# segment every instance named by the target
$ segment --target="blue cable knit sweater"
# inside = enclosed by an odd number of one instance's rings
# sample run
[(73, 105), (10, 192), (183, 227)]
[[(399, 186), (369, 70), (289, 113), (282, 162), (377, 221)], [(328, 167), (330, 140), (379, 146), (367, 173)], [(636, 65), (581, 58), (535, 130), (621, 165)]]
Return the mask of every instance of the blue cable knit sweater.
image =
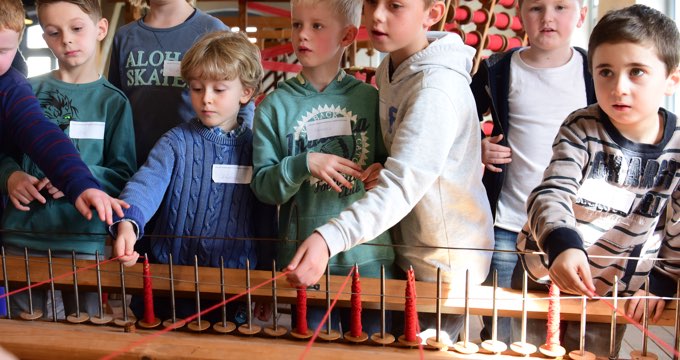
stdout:
[[(252, 167), (252, 132), (245, 124), (228, 134), (222, 135), (195, 121), (179, 125), (164, 134), (151, 151), (147, 161), (125, 186), (120, 198), (132, 206), (125, 211), (125, 219), (133, 221), (139, 230), (138, 239), (142, 236), (145, 223), (158, 211), (159, 215), (152, 233), (156, 235), (168, 235), (168, 237), (155, 237), (151, 239), (151, 252), (155, 259), (162, 263), (168, 263), (168, 254), (173, 253), (173, 263), (183, 265), (194, 265), (194, 255), (198, 256), (199, 265), (219, 267), (221, 255), (227, 268), (245, 268), (246, 259), (250, 260), (251, 268), (256, 268), (259, 259), (264, 267), (271, 264), (263, 258), (271, 246), (268, 242), (249, 240), (253, 238), (272, 238), (276, 235), (275, 216), (275, 207), (262, 204), (255, 197), (248, 184), (218, 183), (213, 181), (213, 164), (235, 165)], [(196, 238), (181, 238), (172, 236), (190, 236)], [(110, 229), (116, 230), (115, 223)]]

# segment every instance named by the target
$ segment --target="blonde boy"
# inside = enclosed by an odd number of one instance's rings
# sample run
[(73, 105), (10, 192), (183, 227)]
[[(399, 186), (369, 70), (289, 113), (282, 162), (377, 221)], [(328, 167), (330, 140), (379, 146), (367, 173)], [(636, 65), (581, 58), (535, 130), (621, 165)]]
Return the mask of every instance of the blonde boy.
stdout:
[[(469, 269), (472, 284), (480, 284), (487, 275), (491, 253), (467, 248), (493, 249), (493, 240), (490, 210), (481, 181), (480, 129), (469, 84), (474, 49), (465, 46), (457, 35), (444, 33), (427, 34), (427, 29), (441, 19), (445, 6), (443, 1), (406, 0), (396, 3), (384, 0), (371, 0), (364, 3), (365, 24), (375, 48), (389, 54), (378, 68), (377, 79), (380, 95), (380, 113), (381, 128), (389, 156), (379, 177), (376, 187), (338, 216), (319, 228), (301, 245), (289, 266), (291, 272), (289, 279), (292, 283), (306, 285), (314, 283), (322, 273), (328, 258), (370, 240), (400, 221), (401, 238), (393, 240), (404, 247), (397, 247), (397, 263), (403, 269), (413, 266), (418, 280), (435, 281), (438, 266), (443, 270), (444, 281), (464, 283), (465, 271)], [(443, 328), (453, 339), (463, 324), (459, 316), (443, 318)], [(434, 316), (421, 316), (421, 330), (434, 327)]]
[[(52, 72), (29, 80), (46, 116), (68, 135), (104, 190), (114, 196), (118, 196), (125, 183), (136, 170), (131, 110), (126, 97), (99, 74), (96, 61), (99, 42), (107, 35), (107, 20), (102, 18), (98, 0), (37, 0), (37, 10), (45, 41), (58, 60), (59, 68)], [(76, 210), (66, 200), (61, 198), (63, 194), (27, 156), (17, 162), (7, 157), (0, 164), (0, 176), (8, 176), (7, 186), (10, 198), (19, 198), (21, 194), (40, 190), (43, 185), (50, 196), (45, 205), (24, 205), (6, 210), (2, 218), (2, 228), (20, 231), (6, 234), (3, 239), (9, 253), (23, 253), (24, 248), (44, 255), (47, 249), (51, 249), (54, 256), (70, 257), (73, 250), (78, 255), (93, 257), (95, 252), (104, 253), (104, 248), (106, 225), (98, 221), (90, 221), (81, 218)], [(98, 310), (97, 294), (89, 294), (91, 299), (84, 301), (88, 313), (95, 314)], [(66, 316), (77, 309), (67, 307)], [(53, 232), (70, 234), (59, 236)]]
[[(544, 251), (545, 255), (521, 254), (520, 258), (531, 279), (541, 283), (551, 280), (564, 292), (590, 296), (611, 296), (614, 282), (617, 277), (619, 296), (639, 295), (646, 276), (650, 275), (650, 289), (653, 295), (673, 296), (680, 273), (679, 255), (680, 243), (680, 190), (680, 136), (675, 115), (659, 106), (665, 96), (673, 94), (679, 84), (680, 34), (674, 21), (658, 11), (643, 5), (634, 5), (605, 15), (594, 28), (589, 41), (589, 65), (593, 75), (598, 103), (572, 113), (562, 125), (554, 142), (552, 159), (542, 182), (531, 194), (527, 203), (528, 221), (519, 236), (517, 248), (521, 251)], [(605, 357), (616, 358), (626, 326), (618, 326), (616, 344), (609, 344), (609, 324), (588, 324), (585, 340), (586, 350)], [(579, 348), (578, 323), (567, 321), (563, 345), (570, 351)], [(626, 312), (638, 320), (642, 317), (642, 302), (637, 299), (628, 302)], [(653, 320), (658, 319), (664, 306), (664, 300), (651, 300), (650, 313)], [(542, 329), (537, 324), (530, 329)], [(534, 341), (530, 333), (527, 341)]]
[[(376, 89), (346, 74), (340, 67), (343, 51), (356, 39), (361, 13), (361, 0), (293, 0), (291, 4), (292, 18), (292, 41), (295, 52), (304, 69), (297, 76), (280, 84), (257, 108), (254, 125), (254, 156), (255, 175), (252, 186), (259, 199), (270, 204), (281, 204), (280, 221), (281, 226), (280, 237), (287, 239), (299, 239), (308, 235), (362, 196), (375, 182), (382, 163), (386, 157), (378, 122), (378, 95)], [(394, 254), (389, 234), (383, 231), (371, 243), (384, 246), (361, 246), (333, 257), (330, 262), (331, 274), (346, 276), (354, 265), (358, 264), (362, 276), (379, 277), (381, 265), (386, 266), (386, 276), (393, 277)], [(365, 309), (362, 322), (365, 332), (372, 333), (380, 331), (380, 313)], [(286, 241), (279, 248), (279, 263), (288, 265), (294, 254), (298, 244)], [(309, 308), (308, 320), (312, 326), (318, 325), (324, 314), (324, 308)], [(349, 313), (344, 309), (332, 317), (332, 326), (337, 328), (338, 318), (342, 318), (346, 330), (349, 326)]]

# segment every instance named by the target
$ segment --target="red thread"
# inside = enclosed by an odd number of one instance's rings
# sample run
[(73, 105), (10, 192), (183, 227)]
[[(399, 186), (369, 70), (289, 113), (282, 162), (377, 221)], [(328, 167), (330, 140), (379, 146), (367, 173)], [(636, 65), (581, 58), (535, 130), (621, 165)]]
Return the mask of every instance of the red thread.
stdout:
[(548, 307), (547, 322), (547, 326), (546, 345), (551, 351), (555, 345), (560, 345), (560, 290), (556, 284), (552, 283), (549, 289), (549, 296), (550, 298)]
[(351, 314), (350, 333), (352, 337), (360, 337), (362, 333), (362, 329), (361, 314), (362, 310), (361, 295), (361, 287), (358, 266), (354, 266), (354, 271), (352, 283), (351, 306)]
[(143, 265), (143, 288), (144, 296), (143, 294), (145, 308), (144, 311), (144, 322), (152, 325), (155, 321), (155, 316), (153, 299), (152, 280), (150, 272), (150, 266), (147, 258), (145, 258)]
[(307, 306), (306, 287), (298, 287), (297, 290), (296, 313), (297, 317), (296, 322), (296, 332), (300, 334), (306, 334), (308, 330), (307, 320), (306, 318), (307, 310)]
[(407, 273), (407, 280), (405, 292), (405, 304), (404, 315), (405, 319), (404, 330), (404, 339), (410, 342), (414, 342), (418, 341), (417, 336), (417, 317), (416, 304), (415, 281), (413, 269), (409, 269)]

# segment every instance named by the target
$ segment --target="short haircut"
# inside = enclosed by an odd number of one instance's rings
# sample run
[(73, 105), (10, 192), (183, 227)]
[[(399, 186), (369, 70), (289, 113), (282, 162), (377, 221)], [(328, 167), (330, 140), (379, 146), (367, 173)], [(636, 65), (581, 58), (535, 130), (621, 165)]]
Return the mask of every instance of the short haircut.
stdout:
[[(151, 0), (129, 0), (129, 3), (133, 6), (143, 8), (148, 8), (149, 6), (149, 1)], [(186, 2), (193, 6), (195, 6), (196, 0), (186, 0)]]
[(40, 9), (48, 5), (63, 2), (72, 4), (78, 6), (82, 11), (93, 19), (93, 20), (98, 21), (102, 18), (102, 12), (101, 7), (98, 0), (36, 0), (36, 10), (38, 14), (38, 19), (40, 16)]
[(653, 45), (658, 57), (666, 66), (666, 74), (677, 69), (680, 58), (680, 33), (674, 21), (659, 11), (644, 5), (637, 4), (618, 10), (611, 11), (604, 15), (594, 28), (590, 37), (588, 51), (589, 68), (593, 69), (592, 56), (599, 46), (606, 43), (615, 44), (626, 42), (642, 45)]
[(20, 0), (0, 0), (0, 4), (2, 4), (2, 10), (0, 13), (0, 29), (16, 31), (19, 35), (21, 40), (25, 25), (25, 13), (22, 1)]
[[(521, 7), (522, 7), (522, 6), (524, 2), (524, 0), (518, 0), (518, 6)], [(583, 1), (585, 0), (578, 0), (579, 4), (579, 5), (583, 6)]]
[(291, 0), (291, 7), (302, 5), (318, 5), (322, 4), (331, 8), (332, 12), (336, 14), (344, 20), (345, 24), (350, 24), (358, 27), (361, 22), (361, 17), (363, 2), (363, 0)]
[(215, 80), (230, 80), (239, 79), (244, 87), (254, 89), (253, 95), (258, 93), (264, 72), (261, 64), (260, 51), (242, 32), (216, 31), (207, 34), (200, 38), (186, 53), (181, 62), (181, 75), (187, 82), (198, 79)]

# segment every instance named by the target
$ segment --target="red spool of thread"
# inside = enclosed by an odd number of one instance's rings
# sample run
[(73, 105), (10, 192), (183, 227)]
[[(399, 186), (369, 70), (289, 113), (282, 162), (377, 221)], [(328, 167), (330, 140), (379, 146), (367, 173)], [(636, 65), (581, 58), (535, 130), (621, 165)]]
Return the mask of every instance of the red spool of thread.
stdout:
[(501, 30), (505, 30), (509, 28), (512, 22), (512, 20), (511, 16), (507, 13), (503, 12), (498, 12), (500, 13), (494, 13), (493, 18), (494, 16), (494, 20), (491, 22), (493, 22), (495, 27)]
[(361, 314), (362, 310), (361, 297), (361, 287), (358, 267), (355, 267), (352, 283), (351, 306), (351, 318), (350, 331), (352, 337), (361, 337), (362, 333), (362, 329)]
[(504, 36), (496, 34), (492, 34), (487, 37), (487, 42), (485, 47), (490, 50), (495, 52), (502, 51), (506, 45), (507, 41)]
[(464, 43), (467, 45), (471, 46), (475, 46), (479, 44), (481, 37), (481, 35), (476, 31), (472, 31), (467, 33), (466, 33), (464, 37)]
[(500, 0), (496, 3), (503, 6), (509, 9), (515, 7), (516, 5), (516, 0)]
[(307, 305), (306, 288), (302, 287), (297, 287), (296, 312), (297, 317), (296, 322), (296, 332), (300, 334), (308, 334), (308, 328), (306, 316), (307, 309)]
[(514, 16), (512, 20), (512, 25), (511, 23), (510, 28), (514, 31), (519, 31), (523, 30), (523, 26), (521, 20), (521, 18), (517, 16)]
[(519, 37), (512, 37), (508, 39), (507, 40), (507, 44), (505, 50), (506, 50), (522, 46), (523, 44), (523, 39), (522, 39)]
[(415, 281), (414, 272), (411, 268), (407, 273), (407, 280), (405, 292), (405, 304), (404, 315), (405, 319), (404, 330), (404, 337), (406, 341), (413, 342), (418, 342), (417, 333), (417, 317), (416, 304)]

